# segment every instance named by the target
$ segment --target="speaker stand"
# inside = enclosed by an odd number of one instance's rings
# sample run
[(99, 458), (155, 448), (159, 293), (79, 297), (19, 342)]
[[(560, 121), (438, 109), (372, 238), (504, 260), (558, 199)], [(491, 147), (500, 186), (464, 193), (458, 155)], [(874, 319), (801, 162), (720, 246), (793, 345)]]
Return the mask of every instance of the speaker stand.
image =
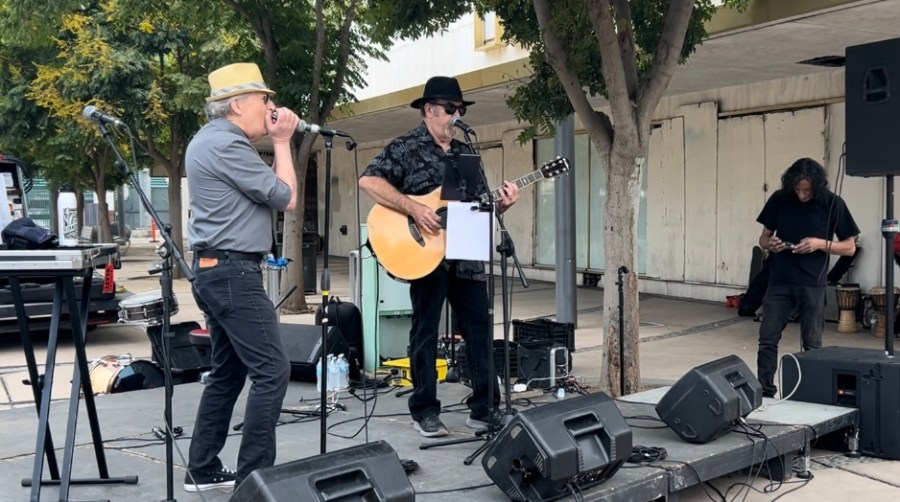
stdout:
[(882, 222), (881, 230), (885, 240), (884, 274), (885, 294), (885, 324), (884, 329), (885, 353), (886, 357), (894, 357), (894, 333), (895, 311), (893, 258), (894, 254), (894, 237), (900, 230), (900, 226), (893, 216), (894, 196), (894, 175), (887, 175), (885, 179), (885, 218)]

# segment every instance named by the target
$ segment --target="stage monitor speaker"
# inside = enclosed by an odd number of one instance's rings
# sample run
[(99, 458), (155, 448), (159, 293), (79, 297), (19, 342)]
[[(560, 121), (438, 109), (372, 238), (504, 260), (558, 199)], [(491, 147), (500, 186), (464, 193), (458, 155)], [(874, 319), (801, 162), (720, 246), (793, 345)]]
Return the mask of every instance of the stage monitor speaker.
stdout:
[(846, 111), (846, 174), (852, 176), (891, 176), (900, 174), (900, 95), (900, 37), (846, 48), (845, 95)]
[(312, 457), (253, 471), (235, 490), (231, 498), (231, 502), (343, 501), (386, 502), (415, 501), (415, 493), (395, 451), (384, 440), (369, 443), (331, 452)]
[(686, 374), (671, 387), (656, 405), (657, 416), (684, 440), (693, 443), (707, 443), (729, 432), (740, 419), (746, 416), (762, 404), (762, 386), (745, 363), (737, 356), (731, 355), (694, 368)]
[[(882, 350), (838, 347), (826, 347), (818, 349), (796, 353), (797, 364), (789, 357), (782, 358), (783, 378), (782, 392), (787, 395), (793, 391), (792, 400), (857, 408), (859, 412), (859, 451), (865, 455), (895, 460), (900, 460), (900, 360), (886, 356)], [(846, 450), (842, 437), (832, 449)]]
[(482, 460), (482, 465), (486, 473), (510, 499), (519, 501), (534, 500), (554, 500), (571, 494), (569, 484), (584, 488), (607, 481), (618, 470), (632, 453), (632, 431), (613, 400), (604, 393), (594, 393), (520, 411), (487, 447)]
[[(322, 325), (287, 324), (283, 323), (280, 326), (280, 333), (283, 346), (290, 362), (292, 378), (300, 380), (315, 382), (316, 378), (315, 366), (322, 354)], [(333, 326), (329, 326), (327, 332), (328, 353), (334, 355), (343, 354), (348, 355), (348, 345), (339, 329)]]

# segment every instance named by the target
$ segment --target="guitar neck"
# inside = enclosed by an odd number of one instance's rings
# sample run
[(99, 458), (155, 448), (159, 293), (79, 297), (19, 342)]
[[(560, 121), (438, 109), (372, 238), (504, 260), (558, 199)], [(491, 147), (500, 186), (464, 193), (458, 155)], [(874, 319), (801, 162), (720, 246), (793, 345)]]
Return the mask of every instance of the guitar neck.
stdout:
[[(528, 174), (513, 181), (514, 184), (520, 189), (530, 185), (544, 178), (541, 170), (536, 170)], [(491, 191), (489, 194), (482, 194), (481, 199), (482, 203), (487, 203), (492, 200), (496, 200), (500, 195), (500, 188)]]

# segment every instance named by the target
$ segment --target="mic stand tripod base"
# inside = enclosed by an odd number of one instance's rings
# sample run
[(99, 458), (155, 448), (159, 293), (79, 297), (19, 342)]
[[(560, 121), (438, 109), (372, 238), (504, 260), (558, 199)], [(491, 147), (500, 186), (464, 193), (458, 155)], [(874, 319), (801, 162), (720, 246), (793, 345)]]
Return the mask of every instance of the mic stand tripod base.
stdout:
[(474, 437), (461, 438), (420, 444), (419, 449), (422, 450), (438, 447), (469, 443), (479, 441), (485, 441), (481, 446), (463, 460), (464, 465), (471, 465), (478, 456), (488, 447), (495, 436), (508, 425), (512, 419), (512, 415), (502, 415), (498, 414), (498, 418), (503, 417), (498, 421), (494, 421), (485, 429), (476, 429)]

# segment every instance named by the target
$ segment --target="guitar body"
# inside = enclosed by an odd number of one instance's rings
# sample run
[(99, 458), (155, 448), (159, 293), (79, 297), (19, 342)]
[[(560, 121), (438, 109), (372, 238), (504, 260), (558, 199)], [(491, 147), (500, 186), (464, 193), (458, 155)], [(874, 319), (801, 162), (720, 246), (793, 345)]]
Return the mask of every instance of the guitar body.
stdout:
[[(436, 269), (445, 257), (445, 230), (434, 235), (420, 231), (413, 218), (377, 203), (369, 213), (367, 219), (367, 227), (369, 244), (378, 261), (392, 277), (403, 280), (412, 280), (422, 278)], [(513, 181), (521, 189), (541, 179), (551, 179), (568, 172), (570, 167), (567, 158), (558, 157), (545, 163), (537, 170)], [(440, 198), (441, 187), (429, 193), (419, 196), (408, 196), (413, 200), (432, 208), (440, 218), (442, 230), (446, 228), (448, 202)], [(497, 200), (500, 195), (498, 189), (481, 196), (481, 202), (486, 203)]]
[[(378, 261), (393, 277), (404, 280), (414, 280), (425, 276), (434, 271), (445, 257), (445, 230), (435, 235), (425, 232), (420, 232), (415, 222), (410, 216), (376, 203), (367, 217), (367, 229), (369, 243)], [(441, 213), (445, 214), (447, 202), (440, 198), (440, 188), (425, 195), (408, 197)], [(442, 215), (442, 224), (446, 218)]]

